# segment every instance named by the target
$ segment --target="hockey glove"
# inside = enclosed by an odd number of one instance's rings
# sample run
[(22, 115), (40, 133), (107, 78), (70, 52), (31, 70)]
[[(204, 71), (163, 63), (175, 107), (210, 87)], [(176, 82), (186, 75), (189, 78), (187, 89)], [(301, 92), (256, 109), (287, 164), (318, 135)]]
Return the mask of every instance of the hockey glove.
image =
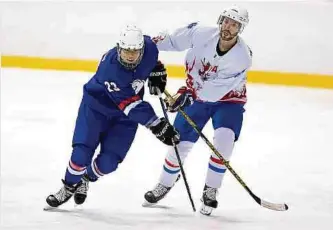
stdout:
[(167, 98), (163, 100), (165, 101), (168, 111), (171, 112), (176, 112), (180, 109), (182, 109), (187, 106), (192, 105), (194, 101), (192, 94), (184, 85), (183, 87), (179, 88), (179, 89), (176, 94), (172, 96), (172, 100), (171, 98)]
[(148, 83), (149, 91), (151, 95), (158, 95), (158, 88), (160, 92), (163, 93), (165, 89), (167, 81), (167, 75), (166, 70), (164, 66), (164, 64), (159, 61), (158, 61), (156, 65), (152, 71), (149, 76)]
[(177, 144), (179, 143), (179, 134), (177, 130), (168, 122), (167, 122), (165, 118), (161, 118), (159, 122), (155, 126), (151, 126), (150, 129), (155, 136), (161, 141), (165, 144), (168, 145), (172, 146), (173, 145), (172, 140), (174, 140), (174, 143)]

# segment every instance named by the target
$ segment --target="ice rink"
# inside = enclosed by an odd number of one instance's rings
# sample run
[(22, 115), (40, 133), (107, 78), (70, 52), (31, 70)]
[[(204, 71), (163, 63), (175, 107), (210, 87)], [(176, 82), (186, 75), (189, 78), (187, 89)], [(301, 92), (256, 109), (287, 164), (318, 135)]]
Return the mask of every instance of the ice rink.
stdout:
[[(258, 206), (231, 174), (227, 173), (219, 197), (219, 207), (210, 217), (202, 216), (199, 212), (193, 213), (188, 199), (183, 180), (179, 181), (170, 193), (157, 208), (142, 208), (144, 193), (155, 185), (162, 169), (166, 148), (146, 128), (140, 127), (133, 145), (125, 160), (115, 173), (106, 176), (96, 183), (91, 184), (87, 202), (81, 207), (75, 207), (72, 200), (55, 212), (43, 212), (46, 196), (59, 190), (70, 157), (72, 135), (78, 108), (82, 94), (82, 86), (93, 74), (87, 73), (14, 69), (1, 69), (1, 229), (48, 230), (62, 229), (79, 230), (103, 229), (176, 230), (184, 229), (199, 230), (207, 229), (238, 230), (314, 230), (333, 230), (333, 90), (297, 88), (248, 84), (248, 100), (241, 137), (236, 145), (231, 164), (235, 170), (257, 195), (268, 201), (288, 204), (290, 209), (285, 212), (276, 212)], [(210, 151), (204, 142), (200, 140), (187, 159), (185, 168), (196, 207), (200, 209), (200, 202)], [(169, 91), (174, 92), (185, 80), (170, 79), (168, 83)], [(147, 94), (146, 99), (152, 102), (157, 112), (162, 115), (158, 99)], [(209, 122), (203, 132), (212, 140), (213, 130)]]

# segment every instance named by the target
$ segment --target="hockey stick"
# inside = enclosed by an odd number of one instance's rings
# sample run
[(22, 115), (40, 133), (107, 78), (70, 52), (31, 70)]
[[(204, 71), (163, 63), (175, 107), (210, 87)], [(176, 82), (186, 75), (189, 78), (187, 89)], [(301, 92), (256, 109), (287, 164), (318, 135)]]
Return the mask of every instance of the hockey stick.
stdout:
[[(196, 210), (192, 197), (188, 183), (186, 177), (179, 154), (178, 149), (175, 143), (174, 144), (174, 140), (172, 140), (173, 145), (178, 162), (185, 185), (192, 208), (195, 213), (196, 211)], [(158, 89), (158, 95), (163, 112), (166, 120), (170, 123), (166, 110), (162, 97), (161, 93)]]
[[(287, 204), (281, 204), (268, 202), (264, 200), (263, 200), (257, 196), (250, 190), (246, 184), (234, 170), (229, 163), (230, 162), (224, 159), (224, 158), (213, 145), (207, 138), (199, 129), (197, 126), (189, 116), (181, 109), (177, 110), (180, 112), (187, 121), (194, 129), (199, 135), (206, 143), (209, 147), (215, 154), (224, 164), (226, 167), (237, 180), (250, 195), (257, 203), (263, 207), (273, 210), (278, 211), (284, 211), (288, 210), (288, 208)], [(164, 93), (167, 97), (173, 101), (175, 101), (174, 100), (167, 90), (165, 90)]]

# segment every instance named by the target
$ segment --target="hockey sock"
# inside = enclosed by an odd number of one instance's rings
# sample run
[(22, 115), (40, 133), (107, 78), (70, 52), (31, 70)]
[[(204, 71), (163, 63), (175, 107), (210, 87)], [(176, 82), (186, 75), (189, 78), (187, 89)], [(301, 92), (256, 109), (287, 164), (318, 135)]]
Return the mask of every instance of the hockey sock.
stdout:
[[(232, 154), (234, 144), (235, 136), (234, 132), (230, 129), (222, 127), (223, 128), (216, 129), (214, 133), (214, 145), (216, 148), (223, 156), (226, 160), (229, 160)], [(213, 188), (220, 188), (226, 171), (226, 168), (222, 161), (213, 153), (212, 153), (209, 160), (208, 168), (206, 178), (206, 185)]]
[(86, 170), (86, 167), (83, 167), (76, 164), (71, 161), (73, 160), (70, 160), (68, 166), (66, 170), (65, 177), (64, 181), (65, 179), (66, 184), (71, 185), (77, 184), (81, 179)]
[[(177, 179), (178, 173), (179, 175), (180, 169), (179, 164), (173, 147), (170, 147), (165, 159), (162, 172), (160, 178), (160, 183), (163, 185), (167, 187), (172, 187)], [(177, 145), (181, 161), (184, 162), (185, 159), (188, 154), (192, 148), (194, 144), (193, 142), (183, 141), (182, 141)]]

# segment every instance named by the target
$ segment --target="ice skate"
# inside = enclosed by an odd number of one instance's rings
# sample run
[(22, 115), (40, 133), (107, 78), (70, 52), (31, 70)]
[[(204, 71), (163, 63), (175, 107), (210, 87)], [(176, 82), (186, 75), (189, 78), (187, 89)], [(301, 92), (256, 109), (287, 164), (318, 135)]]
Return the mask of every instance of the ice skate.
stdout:
[[(158, 183), (153, 190), (146, 192), (144, 196), (145, 200), (145, 201), (142, 206), (146, 207), (151, 206), (155, 204), (159, 201), (164, 198), (171, 189), (173, 187), (168, 187)], [(180, 174), (179, 174), (176, 179), (175, 184), (181, 178)]]
[(200, 212), (201, 214), (209, 216), (212, 213), (213, 209), (216, 209), (218, 205), (218, 200), (217, 202), (216, 198), (218, 191), (218, 189), (209, 187), (206, 185), (205, 185), (202, 198), (201, 197), (202, 204)]
[(159, 201), (164, 198), (171, 189), (171, 187), (167, 187), (159, 183), (158, 183), (153, 190), (146, 192), (144, 196), (145, 200), (145, 204), (144, 202), (143, 206), (150, 206), (155, 204)]
[(89, 190), (89, 179), (88, 175), (85, 174), (81, 179), (81, 181), (77, 186), (77, 188), (74, 194), (74, 200), (75, 204), (80, 205), (84, 203), (86, 199), (88, 190)]
[(56, 208), (61, 205), (67, 202), (73, 195), (76, 190), (77, 186), (73, 185), (69, 185), (63, 180), (62, 179), (63, 185), (63, 186), (57, 193), (49, 195), (46, 199), (46, 201), (49, 206), (45, 207), (44, 210), (48, 210), (54, 208)]

